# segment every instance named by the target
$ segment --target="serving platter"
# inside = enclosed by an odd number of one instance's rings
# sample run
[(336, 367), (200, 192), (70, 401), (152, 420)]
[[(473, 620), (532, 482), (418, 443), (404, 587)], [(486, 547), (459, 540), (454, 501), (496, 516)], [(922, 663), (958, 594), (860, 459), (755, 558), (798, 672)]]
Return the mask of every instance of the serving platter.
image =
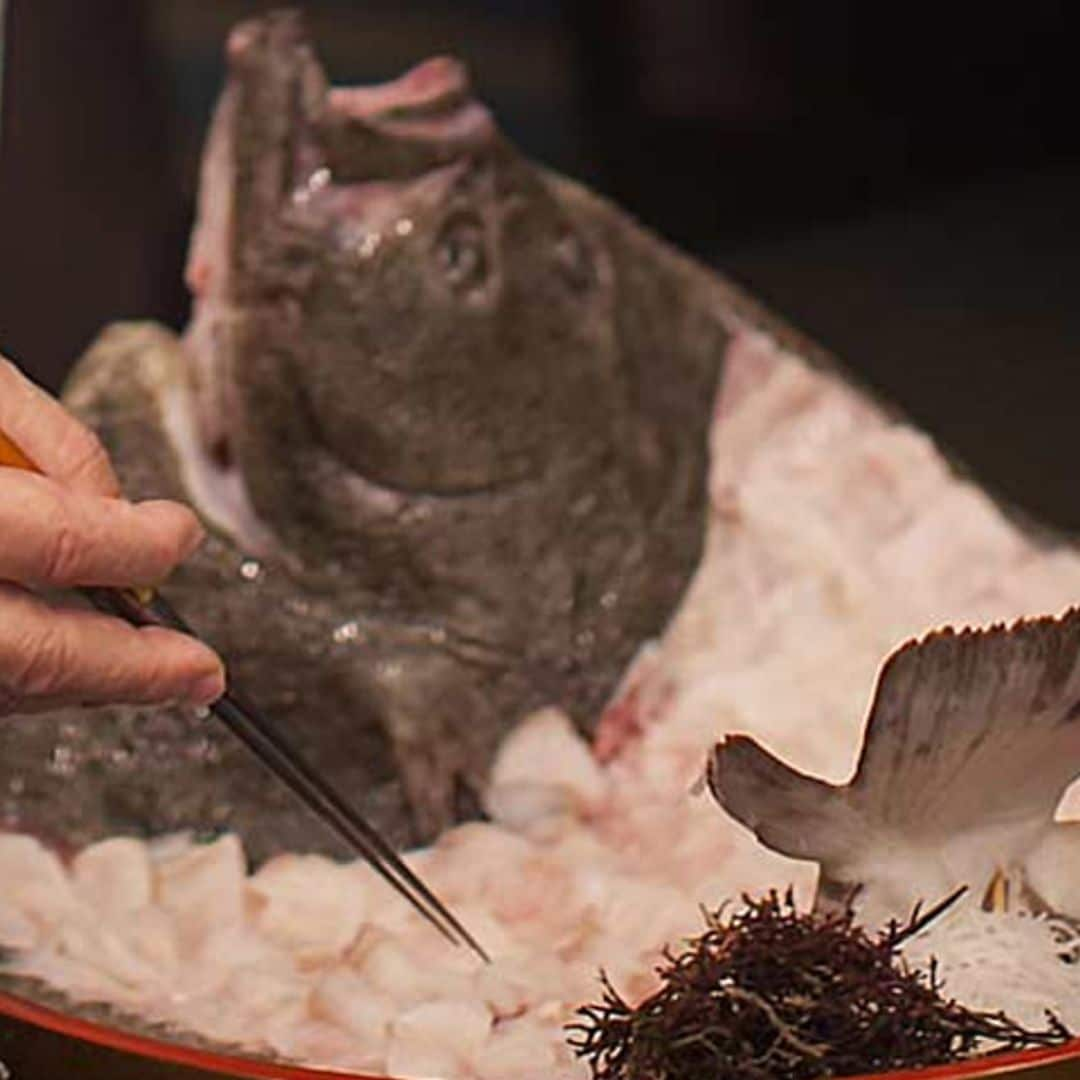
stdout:
[[(212, 1051), (146, 1035), (76, 1016), (7, 992), (0, 992), (0, 1076), (7, 1080), (36, 1080), (43, 1077), (100, 1077), (109, 1080), (193, 1080), (210, 1077), (229, 1077), (247, 1080), (387, 1080), (391, 1078), (296, 1066)], [(1007, 1054), (924, 1069), (874, 1074), (877, 1080), (975, 1080), (1003, 1076), (1023, 1080), (1063, 1080), (1080, 1076), (1080, 1038), (1059, 1047)], [(392, 1078), (398, 1080), (419, 1080), (415, 1078)]]

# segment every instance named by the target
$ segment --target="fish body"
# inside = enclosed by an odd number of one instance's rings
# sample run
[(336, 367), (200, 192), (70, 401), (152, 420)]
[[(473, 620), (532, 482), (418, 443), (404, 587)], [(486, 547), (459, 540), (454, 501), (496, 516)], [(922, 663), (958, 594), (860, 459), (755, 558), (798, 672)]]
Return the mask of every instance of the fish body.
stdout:
[[(494, 748), (518, 719), (539, 706), (559, 705), (587, 731), (635, 651), (663, 630), (700, 558), (706, 515), (707, 438), (723, 351), (732, 333), (735, 291), (581, 187), (531, 164), (499, 132), (456, 60), (438, 58), (379, 88), (330, 88), (298, 16), (276, 12), (237, 27), (227, 45), (229, 76), (207, 140), (197, 221), (187, 271), (195, 312), (183, 338), (148, 324), (107, 328), (66, 388), (66, 401), (101, 433), (130, 497), (169, 496), (193, 503), (214, 531), (208, 546), (169, 583), (168, 597), (227, 658), (235, 680), (285, 727), (310, 760), (387, 832), (403, 843), (430, 838), (455, 819), (476, 814)], [(0, 732), (0, 751), (21, 783), (4, 805), (9, 823), (86, 842), (119, 829), (237, 828), (256, 852), (320, 844), (307, 817), (211, 728), (177, 710), (112, 710), (84, 722), (62, 713)]]

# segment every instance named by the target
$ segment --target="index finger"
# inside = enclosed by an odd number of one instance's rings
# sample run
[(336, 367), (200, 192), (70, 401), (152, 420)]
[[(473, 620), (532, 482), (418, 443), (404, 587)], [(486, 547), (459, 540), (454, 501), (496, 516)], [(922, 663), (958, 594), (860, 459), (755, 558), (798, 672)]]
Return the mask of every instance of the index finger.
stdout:
[(115, 496), (119, 494), (119, 484), (103, 446), (95, 435), (49, 394), (37, 386), (10, 361), (0, 355), (0, 429), (16, 443), (44, 473), (74, 490), (89, 494)]

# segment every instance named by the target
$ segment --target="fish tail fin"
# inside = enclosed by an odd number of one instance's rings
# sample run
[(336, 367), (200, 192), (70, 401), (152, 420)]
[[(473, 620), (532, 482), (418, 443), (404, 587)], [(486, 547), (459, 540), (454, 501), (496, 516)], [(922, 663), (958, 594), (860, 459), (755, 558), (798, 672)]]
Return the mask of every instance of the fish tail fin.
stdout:
[(754, 833), (766, 846), (794, 858), (829, 862), (858, 848), (858, 836), (864, 832), (857, 813), (849, 804), (843, 789), (796, 771), (748, 736), (731, 734), (715, 746), (708, 761), (706, 779), (712, 794), (725, 810)]

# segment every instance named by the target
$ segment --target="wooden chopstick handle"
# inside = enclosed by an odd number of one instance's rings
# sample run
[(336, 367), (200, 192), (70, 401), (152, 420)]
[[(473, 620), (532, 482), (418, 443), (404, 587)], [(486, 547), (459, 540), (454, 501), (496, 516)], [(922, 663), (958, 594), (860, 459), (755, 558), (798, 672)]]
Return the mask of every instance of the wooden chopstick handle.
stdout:
[(0, 430), (0, 466), (10, 467), (33, 472), (40, 472), (40, 470), (30, 458), (22, 451), (20, 447)]

